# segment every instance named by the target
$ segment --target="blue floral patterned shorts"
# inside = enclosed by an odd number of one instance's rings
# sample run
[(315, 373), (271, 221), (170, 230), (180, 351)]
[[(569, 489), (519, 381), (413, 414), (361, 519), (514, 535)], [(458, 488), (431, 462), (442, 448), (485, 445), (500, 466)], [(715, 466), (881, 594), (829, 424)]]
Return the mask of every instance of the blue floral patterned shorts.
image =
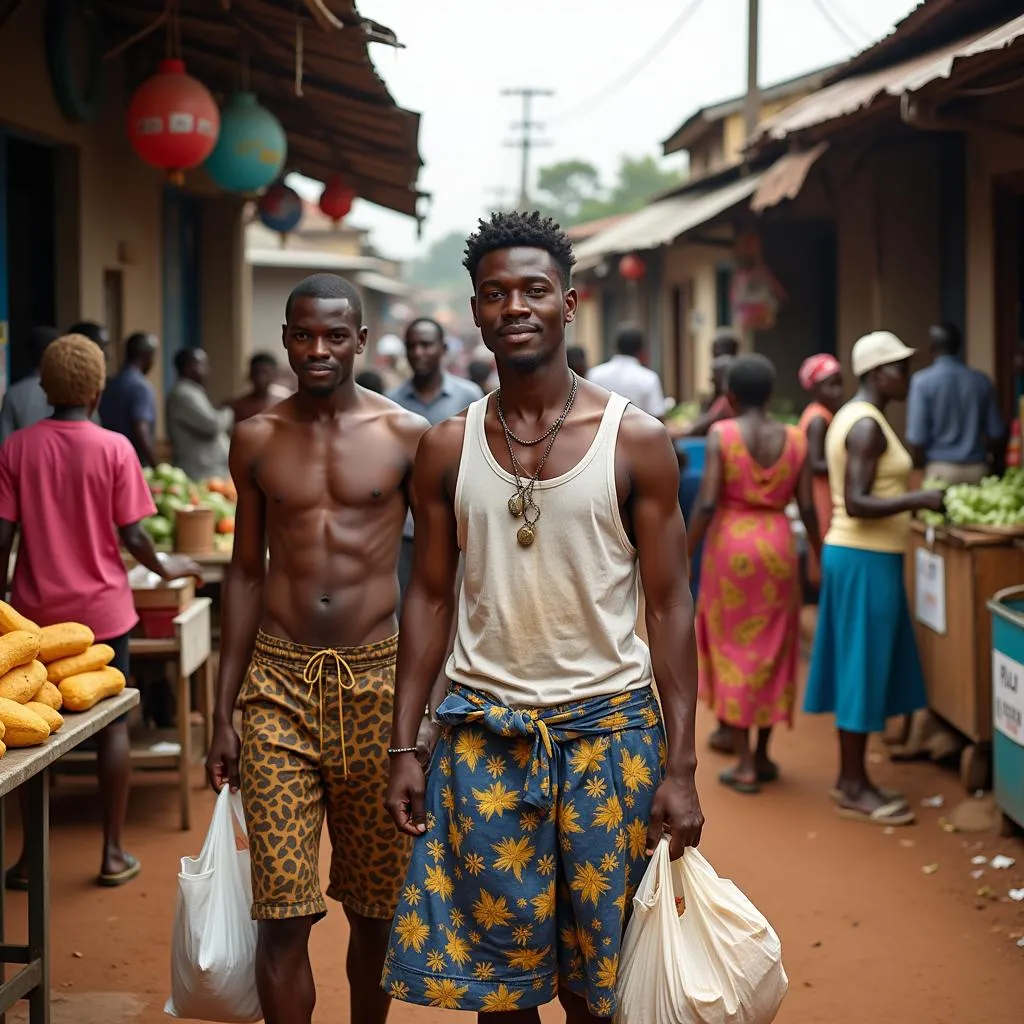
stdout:
[(592, 1013), (606, 1017), (614, 1015), (619, 946), (633, 895), (646, 867), (646, 841), (651, 800), (663, 774), (665, 747), (660, 707), (650, 687), (605, 698), (540, 709), (509, 709), (477, 691), (456, 686), (437, 710), (445, 729), (435, 751), (426, 791), (427, 832), (417, 841), (395, 918), (383, 976), (384, 989), (396, 999), (424, 1005), (486, 1013), (528, 1008), (552, 1001), (560, 985), (586, 999)]

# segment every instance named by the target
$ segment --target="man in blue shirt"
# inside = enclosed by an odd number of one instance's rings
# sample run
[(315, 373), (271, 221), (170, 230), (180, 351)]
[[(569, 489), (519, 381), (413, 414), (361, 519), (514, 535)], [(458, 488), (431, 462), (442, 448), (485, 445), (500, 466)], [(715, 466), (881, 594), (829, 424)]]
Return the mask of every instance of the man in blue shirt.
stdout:
[(932, 326), (929, 332), (929, 347), (933, 357), (933, 364), (911, 377), (908, 400), (906, 439), (916, 466), (924, 467), (926, 477), (941, 479), (949, 483), (977, 483), (986, 475), (1001, 468), (1005, 431), (992, 381), (984, 373), (966, 366), (959, 356), (962, 341), (960, 330), (951, 324)]
[[(442, 326), (431, 318), (418, 318), (408, 326), (405, 337), (406, 357), (413, 374), (410, 379), (390, 392), (387, 397), (401, 406), (424, 417), (433, 425), (458, 414), (483, 395), (483, 390), (471, 381), (447, 373), (443, 368), (443, 360), (447, 349)], [(413, 542), (413, 520), (410, 512), (405, 525), (398, 567), (400, 587), (403, 596), (411, 574)]]
[(153, 366), (158, 348), (157, 338), (151, 334), (139, 332), (130, 335), (125, 344), (125, 358), (123, 368), (107, 385), (102, 396), (99, 412), (102, 424), (105, 428), (125, 435), (131, 442), (143, 466), (156, 466), (158, 462), (155, 443), (156, 405), (152, 386), (146, 378)]

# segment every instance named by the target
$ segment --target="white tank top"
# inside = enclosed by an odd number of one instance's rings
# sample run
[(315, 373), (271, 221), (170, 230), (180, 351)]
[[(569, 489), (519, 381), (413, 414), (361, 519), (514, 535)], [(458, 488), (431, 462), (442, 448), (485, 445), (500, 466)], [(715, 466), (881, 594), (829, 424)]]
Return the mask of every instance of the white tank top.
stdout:
[(460, 548), (464, 556), (464, 575), (458, 602), (458, 626), (447, 675), (457, 683), (486, 693), (508, 706), (547, 707), (567, 702), (615, 695), (652, 684), (651, 654), (635, 632), (638, 606), (638, 556), (625, 531), (619, 512), (614, 469), (617, 434), (628, 400), (612, 394), (591, 447), (575, 467), (558, 477), (537, 482), (534, 495), (541, 510), (535, 543), (526, 549), (517, 543), (517, 529), (524, 522), (510, 514), (507, 501), (515, 492), (515, 477), (500, 466), (488, 447), (485, 431), (486, 397), (469, 406), (454, 503)]

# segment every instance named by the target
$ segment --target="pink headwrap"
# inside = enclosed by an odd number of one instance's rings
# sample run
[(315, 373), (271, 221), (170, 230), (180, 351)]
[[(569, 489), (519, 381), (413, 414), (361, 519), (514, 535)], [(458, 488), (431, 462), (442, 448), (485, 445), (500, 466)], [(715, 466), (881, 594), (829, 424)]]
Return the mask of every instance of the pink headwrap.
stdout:
[(829, 354), (817, 354), (804, 360), (800, 368), (798, 375), (799, 382), (805, 390), (810, 391), (818, 383), (836, 374), (841, 372), (841, 365), (835, 357)]

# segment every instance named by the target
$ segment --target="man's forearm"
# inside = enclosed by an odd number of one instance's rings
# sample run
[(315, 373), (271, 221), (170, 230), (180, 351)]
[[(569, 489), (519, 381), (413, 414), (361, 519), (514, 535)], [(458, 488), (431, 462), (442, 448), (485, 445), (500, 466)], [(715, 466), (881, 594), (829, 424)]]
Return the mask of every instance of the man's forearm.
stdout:
[(251, 656), (262, 613), (263, 603), (264, 575), (251, 575), (237, 568), (229, 566), (224, 578), (223, 591), (221, 646), (216, 697), (215, 716), (217, 723), (226, 724), (231, 722), (238, 696)]
[(455, 607), (454, 598), (430, 599), (413, 583), (408, 590), (403, 608), (396, 678), (396, 691), (391, 747), (414, 747), (428, 699), (433, 710), (443, 694), (442, 670), (450, 647)]
[(667, 747), (667, 775), (692, 775), (696, 767), (695, 736), (695, 718), (697, 694), (697, 661), (692, 602), (688, 592), (679, 597), (673, 605), (664, 609), (647, 604), (646, 621), (654, 674), (661, 702), (666, 731)]

